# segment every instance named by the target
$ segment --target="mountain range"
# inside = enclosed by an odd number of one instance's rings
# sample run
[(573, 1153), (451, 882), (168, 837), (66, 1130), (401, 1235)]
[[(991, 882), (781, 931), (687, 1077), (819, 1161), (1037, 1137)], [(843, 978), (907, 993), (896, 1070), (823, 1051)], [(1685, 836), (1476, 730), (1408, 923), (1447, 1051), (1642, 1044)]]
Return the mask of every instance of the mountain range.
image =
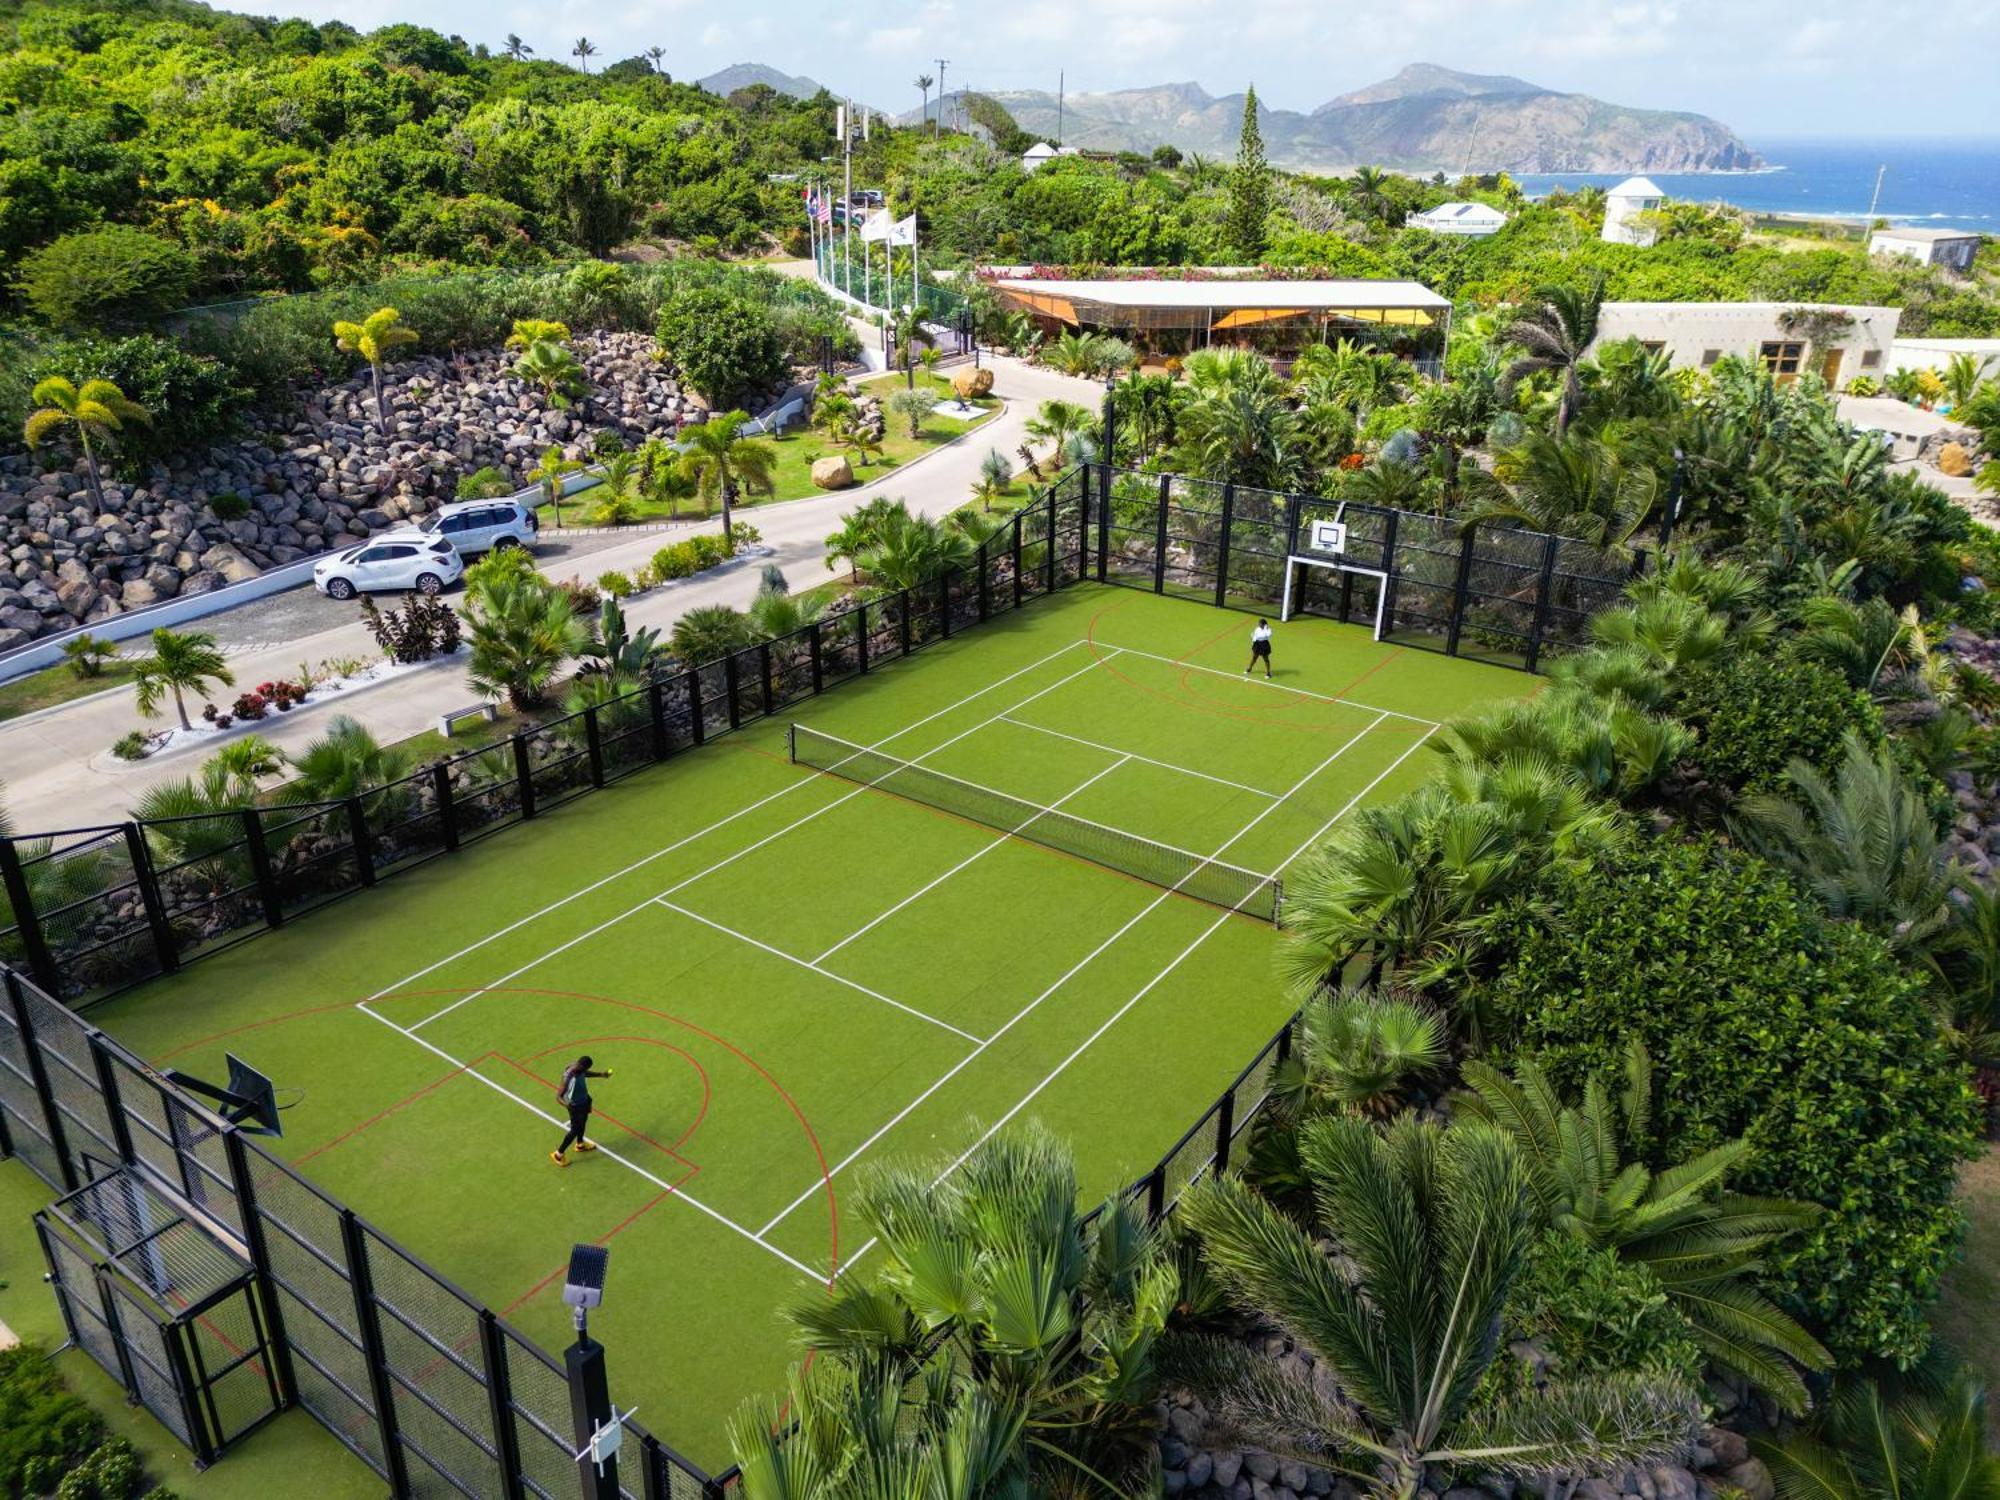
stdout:
[[(1510, 171), (1514, 173), (1652, 171), (1668, 173), (1753, 170), (1765, 163), (1721, 122), (1697, 113), (1634, 108), (1546, 88), (1512, 76), (1471, 74), (1419, 62), (1389, 79), (1334, 97), (1306, 113), (1258, 105), (1260, 126), (1272, 164), (1295, 170), (1336, 171), (1364, 164), (1410, 172)], [(1234, 158), (1245, 95), (1212, 96), (1196, 82), (1058, 97), (1034, 90), (991, 91), (1025, 132), (1088, 150), (1149, 152), (1161, 144), (1219, 159)], [(698, 81), (720, 94), (758, 82), (803, 99), (818, 91), (819, 83), (758, 64), (738, 64)], [(907, 126), (935, 116), (942, 102), (933, 98), (929, 107), (896, 117)], [(963, 96), (954, 90), (942, 103), (964, 120)]]

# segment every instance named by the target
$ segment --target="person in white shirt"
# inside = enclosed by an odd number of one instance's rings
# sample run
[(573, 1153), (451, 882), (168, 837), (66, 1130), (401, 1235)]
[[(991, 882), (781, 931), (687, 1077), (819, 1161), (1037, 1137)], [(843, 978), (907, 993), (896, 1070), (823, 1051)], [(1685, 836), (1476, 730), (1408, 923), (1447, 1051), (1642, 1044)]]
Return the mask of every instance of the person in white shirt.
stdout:
[(1252, 656), (1245, 674), (1253, 672), (1256, 665), (1261, 660), (1266, 670), (1267, 679), (1272, 675), (1271, 658), (1272, 631), (1267, 619), (1260, 618), (1252, 632), (1251, 645)]

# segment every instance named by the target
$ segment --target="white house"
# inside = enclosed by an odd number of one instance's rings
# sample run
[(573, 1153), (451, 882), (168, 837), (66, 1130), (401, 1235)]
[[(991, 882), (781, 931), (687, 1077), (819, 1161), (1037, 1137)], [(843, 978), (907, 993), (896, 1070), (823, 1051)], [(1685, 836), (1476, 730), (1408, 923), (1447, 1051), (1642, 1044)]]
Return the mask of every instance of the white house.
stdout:
[(1976, 233), (1954, 230), (1901, 227), (1877, 230), (1870, 236), (1869, 253), (1903, 256), (1923, 264), (1940, 266), (1961, 274), (1970, 272), (1982, 238)]
[(1425, 212), (1411, 215), (1405, 221), (1407, 225), (1423, 228), (1434, 233), (1470, 237), (1486, 237), (1495, 233), (1507, 223), (1507, 216), (1499, 210), (1480, 202), (1447, 202)]
[(1977, 361), (1982, 379), (2000, 377), (2000, 339), (1944, 338), (1898, 338), (1889, 352), (1885, 367), (1885, 374), (1907, 369), (1944, 371), (1955, 355), (1969, 355)]
[(1638, 220), (1640, 214), (1661, 209), (1665, 201), (1664, 191), (1646, 177), (1634, 176), (1607, 190), (1605, 201), (1605, 216), (1600, 237), (1606, 242), (1648, 247), (1655, 243), (1658, 230)]
[(1785, 384), (1808, 372), (1820, 375), (1833, 390), (1860, 374), (1880, 377), (1886, 370), (1901, 310), (1893, 307), (1765, 302), (1605, 302), (1600, 313), (1597, 344), (1633, 338), (1652, 349), (1666, 351), (1674, 368), (1708, 369), (1729, 354), (1769, 368)]
[(1055, 147), (1042, 140), (1028, 148), (1023, 154), (1021, 160), (1022, 169), (1026, 172), (1032, 173), (1051, 160), (1058, 154)]

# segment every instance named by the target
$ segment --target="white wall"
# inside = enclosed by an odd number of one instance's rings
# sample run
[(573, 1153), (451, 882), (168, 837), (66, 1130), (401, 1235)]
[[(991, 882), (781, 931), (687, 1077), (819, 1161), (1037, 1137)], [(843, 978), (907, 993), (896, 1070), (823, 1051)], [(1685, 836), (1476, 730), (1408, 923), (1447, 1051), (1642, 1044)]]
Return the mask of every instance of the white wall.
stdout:
[[(1763, 342), (1797, 339), (1799, 335), (1785, 332), (1779, 319), (1790, 309), (1818, 304), (1750, 303), (1606, 302), (1601, 309), (1598, 343), (1630, 338), (1663, 344), (1675, 368), (1706, 368), (1713, 356), (1736, 355), (1754, 361)], [(1852, 306), (1842, 308), (1855, 322), (1836, 343), (1843, 355), (1837, 377), (1839, 385), (1863, 373), (1878, 377), (1885, 373), (1901, 310), (1897, 308)], [(1807, 369), (1818, 371), (1821, 350), (1807, 350)], [(1877, 356), (1871, 365), (1863, 357), (1871, 353)]]
[(1657, 240), (1657, 229), (1634, 222), (1635, 216), (1643, 212), (1659, 210), (1665, 199), (1613, 196), (1606, 198), (1605, 218), (1600, 237), (1607, 242), (1649, 247)]
[(1977, 238), (1938, 241), (1927, 238), (1907, 238), (1892, 230), (1874, 232), (1869, 243), (1870, 253), (1902, 256), (1924, 264), (1940, 264), (1959, 271), (1969, 270), (1977, 250)]
[(1898, 338), (1891, 347), (1885, 366), (1887, 371), (1910, 369), (1943, 371), (1956, 353), (1969, 353), (1980, 361), (1980, 372), (1983, 378), (2000, 377), (2000, 339), (1950, 339)]

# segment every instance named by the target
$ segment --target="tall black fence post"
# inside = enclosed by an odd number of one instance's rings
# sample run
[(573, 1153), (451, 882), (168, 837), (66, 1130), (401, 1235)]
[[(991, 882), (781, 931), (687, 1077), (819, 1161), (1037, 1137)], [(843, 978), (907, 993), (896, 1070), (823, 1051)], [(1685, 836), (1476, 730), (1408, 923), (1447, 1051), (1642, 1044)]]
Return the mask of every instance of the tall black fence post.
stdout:
[(912, 599), (910, 590), (906, 588), (899, 591), (897, 603), (900, 655), (907, 657), (912, 649), (911, 624)]
[(1477, 523), (1468, 526), (1462, 544), (1455, 572), (1451, 612), (1447, 630), (1446, 655), (1457, 656), (1463, 627), (1464, 616), (1469, 602), (1469, 583), (1477, 542)]
[(858, 669), (859, 675), (866, 675), (870, 668), (870, 628), (868, 620), (868, 601), (863, 600), (854, 611)]
[(85, 1034), (86, 1047), (93, 1063), (97, 1084), (121, 1167), (132, 1165), (138, 1161), (131, 1137), (130, 1124), (123, 1107), (122, 1098), (112, 1061), (101, 1034), (92, 1031)]
[(1044, 592), (1053, 593), (1056, 587), (1057, 569), (1057, 493), (1059, 486), (1051, 485), (1047, 499), (1046, 530), (1047, 547), (1044, 565), (1046, 574)]
[(1525, 668), (1531, 672), (1536, 670), (1546, 628), (1552, 597), (1554, 575), (1559, 555), (1560, 539), (1555, 534), (1545, 536), (1534, 614), (1529, 636), (1525, 660)]
[(163, 971), (171, 972), (179, 968), (179, 956), (143, 827), (136, 821), (128, 821), (123, 828), (124, 840), (158, 962)]
[(162, 1342), (175, 1386), (183, 1422), (189, 1434), (195, 1469), (198, 1473), (214, 1462), (217, 1456), (216, 1441), (219, 1436), (204, 1419), (196, 1394), (199, 1389), (189, 1362), (186, 1340), (191, 1336), (189, 1324), (170, 1324), (162, 1329)]
[(283, 925), (284, 917), (281, 894), (277, 883), (263, 829), (260, 809), (247, 805), (241, 812), (246, 851), (267, 927), (274, 930)]
[(1017, 609), (1022, 605), (1024, 595), (1023, 572), (1023, 512), (1017, 512), (1013, 518), (1011, 541), (1013, 607)]
[(666, 759), (669, 753), (664, 692), (664, 684), (658, 676), (649, 676), (647, 683), (647, 694), (649, 721), (649, 743), (652, 759), (656, 762)]
[(518, 797), (522, 817), (524, 821), (535, 817), (536, 801), (527, 731), (517, 731), (512, 738), (512, 746)]
[(810, 669), (811, 693), (816, 697), (824, 691), (823, 640), (822, 623), (816, 619), (808, 626), (807, 635)]
[(942, 638), (949, 639), (951, 632), (951, 610), (952, 598), (950, 584), (952, 570), (948, 567), (940, 570), (938, 577), (938, 589), (937, 606), (939, 614), (940, 632)]
[(776, 693), (773, 675), (773, 657), (769, 642), (761, 642), (758, 647), (760, 680), (762, 691), (761, 705), (764, 715), (769, 717), (775, 710)]
[(1216, 1115), (1216, 1138), (1212, 1175), (1220, 1176), (1228, 1167), (1234, 1131), (1234, 1117), (1235, 1095), (1233, 1088), (1223, 1094), (1218, 1103)]
[(741, 726), (740, 707), (738, 702), (739, 686), (739, 672), (737, 664), (737, 653), (731, 652), (723, 658), (725, 694), (729, 727), (733, 730)]
[(1217, 553), (1214, 604), (1221, 608), (1226, 603), (1235, 500), (1235, 483), (1231, 481), (1224, 484), (1222, 499), (1219, 544)]
[(354, 856), (360, 881), (365, 886), (373, 886), (376, 881), (374, 838), (367, 824), (362, 798), (358, 796), (346, 798), (345, 805)]
[(684, 688), (690, 714), (692, 743), (698, 746), (705, 742), (705, 712), (698, 670), (690, 668), (684, 674)]
[(401, 1444), (395, 1406), (394, 1388), (375, 1303), (365, 1235), (354, 1211), (342, 1208), (340, 1216), (347, 1267), (385, 1467), (393, 1496), (411, 1494), (406, 1459)]
[(240, 1132), (233, 1127), (222, 1132), (225, 1154), (239, 1211), (245, 1246), (256, 1275), (255, 1288), (265, 1325), (269, 1332), (272, 1355), (285, 1407), (298, 1399), (292, 1353), (270, 1262), (268, 1248), (248, 1160), (248, 1151)]
[(1385, 576), (1382, 584), (1381, 617), (1381, 636), (1386, 637), (1393, 634), (1398, 576), (1395, 553), (1401, 511), (1387, 510), (1383, 539), (1383, 569)]
[(513, 1500), (522, 1494), (522, 1473), (517, 1431), (511, 1404), (511, 1383), (505, 1339), (496, 1316), (490, 1309), (480, 1308), (478, 1318), (486, 1389), (494, 1435), (494, 1451), (500, 1477), (500, 1494), (507, 1500)]
[(439, 822), (440, 839), (446, 851), (456, 851), (460, 846), (461, 838), (456, 798), (448, 761), (437, 761), (431, 768), (433, 796)]
[[(14, 840), (0, 836), (0, 874), (31, 975), (37, 984), (52, 995), (60, 991), (60, 978), (51, 955)], [(53, 850), (43, 858), (54, 859)]]
[(11, 969), (0, 966), (0, 983), (4, 983), (6, 998), (19, 1035), (33, 1085), (42, 1111), (45, 1131), (57, 1158), (59, 1173), (65, 1191), (75, 1191), (80, 1185), (68, 1147), (63, 1118), (56, 1104), (45, 1061), (29, 1014), (23, 982)]
[(1171, 476), (1163, 473), (1159, 479), (1155, 534), (1155, 550), (1153, 590), (1156, 594), (1163, 593), (1167, 553), (1169, 508), (1171, 489)]
[(990, 536), (980, 542), (977, 553), (978, 579), (977, 585), (978, 617), (982, 623), (990, 617), (991, 603), (991, 561), (988, 548), (991, 540)]
[(605, 783), (605, 773), (602, 742), (602, 733), (596, 705), (585, 708), (583, 716), (588, 774), (591, 787), (601, 789)]

